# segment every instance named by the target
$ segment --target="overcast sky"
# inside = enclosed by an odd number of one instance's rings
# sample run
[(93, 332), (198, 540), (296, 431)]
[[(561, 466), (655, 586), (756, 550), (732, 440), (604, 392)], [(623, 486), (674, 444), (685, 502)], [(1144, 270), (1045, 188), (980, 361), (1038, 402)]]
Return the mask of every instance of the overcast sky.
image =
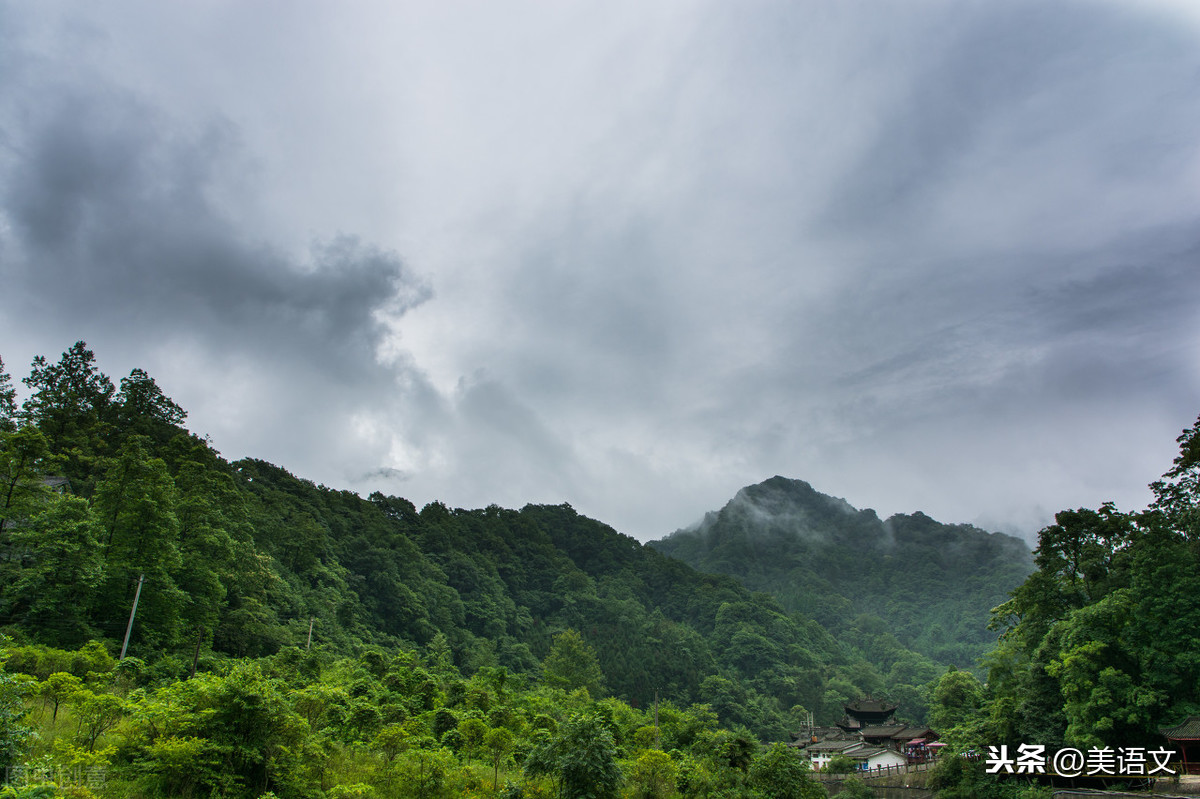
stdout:
[(501, 2), (0, 2), (0, 356), (18, 381), (38, 353), (53, 358), (82, 338), (114, 381), (141, 366), (189, 413), (188, 425), (229, 458), (259, 457), (326, 485), (465, 507), (565, 502), (642, 540), (660, 537), (723, 505), (740, 487), (781, 474), (880, 513), (912, 512), (1032, 536), (1059, 509), (1113, 502), (1138, 510), (1200, 410), (1200, 18), (1195, 3), (1041, 0)]

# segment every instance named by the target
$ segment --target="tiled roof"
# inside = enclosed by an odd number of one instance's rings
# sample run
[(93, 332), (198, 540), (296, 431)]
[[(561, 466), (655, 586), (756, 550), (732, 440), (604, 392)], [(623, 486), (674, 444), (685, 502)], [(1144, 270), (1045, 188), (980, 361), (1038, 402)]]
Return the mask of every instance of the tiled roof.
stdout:
[(906, 725), (887, 725), (885, 726), (874, 726), (864, 727), (859, 731), (863, 738), (892, 738), (906, 729)]
[(902, 741), (910, 741), (914, 739), (936, 739), (937, 733), (927, 726), (907, 726), (900, 732), (893, 735), (894, 739)]
[(901, 725), (884, 725), (865, 727), (858, 731), (863, 738), (887, 738), (902, 742), (911, 740), (915, 738), (923, 738), (936, 737), (935, 733), (929, 728), (924, 726), (912, 726), (900, 724)]
[(868, 760), (873, 757), (892, 750), (878, 747), (865, 747), (852, 752), (845, 753), (853, 760)]
[(809, 745), (805, 750), (809, 752), (842, 752), (857, 749), (864, 747), (862, 741), (854, 740), (829, 740)]
[(1200, 739), (1200, 716), (1193, 715), (1188, 717), (1179, 724), (1172, 727), (1166, 727), (1160, 728), (1160, 733), (1169, 739), (1180, 740), (1193, 740)]
[(832, 738), (845, 737), (854, 734), (848, 733), (838, 726), (822, 726), (813, 728), (813, 734), (823, 740), (827, 738)]

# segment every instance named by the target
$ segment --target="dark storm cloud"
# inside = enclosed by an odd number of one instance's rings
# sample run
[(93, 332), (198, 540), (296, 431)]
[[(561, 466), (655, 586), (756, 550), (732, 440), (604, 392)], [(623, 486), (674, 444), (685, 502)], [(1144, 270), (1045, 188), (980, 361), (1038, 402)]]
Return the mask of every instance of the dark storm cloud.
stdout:
[(217, 122), (196, 134), (178, 127), (154, 108), (119, 90), (85, 92), (69, 89), (45, 98), (7, 133), (17, 143), (5, 174), (3, 202), (12, 232), (6, 274), (22, 300), (39, 306), (40, 325), (103, 331), (118, 338), (123, 327), (127, 337), (200, 335), (240, 350), (269, 351), (277, 360), (320, 361), (333, 377), (359, 379), (372, 369), (383, 328), (375, 312), (399, 313), (427, 298), (428, 290), (411, 278), (397, 256), (343, 235), (313, 245), (305, 257), (294, 257), (257, 240), (214, 204), (211, 193), (229, 180), (228, 170), (239, 166), (238, 137), (230, 124)]

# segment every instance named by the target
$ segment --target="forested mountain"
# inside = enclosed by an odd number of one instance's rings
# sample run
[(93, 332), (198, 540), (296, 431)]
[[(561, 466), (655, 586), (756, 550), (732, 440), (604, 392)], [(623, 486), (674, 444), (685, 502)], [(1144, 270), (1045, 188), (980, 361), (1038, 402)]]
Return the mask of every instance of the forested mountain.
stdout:
[(870, 660), (873, 639), (889, 632), (903, 645), (939, 662), (969, 669), (997, 640), (987, 628), (991, 609), (1008, 599), (1008, 593), (1033, 570), (1032, 554), (1022, 540), (969, 526), (942, 524), (919, 512), (881, 520), (872, 509), (858, 510), (844, 500), (821, 494), (806, 482), (778, 477), (743, 489), (719, 511), (711, 512), (695, 527), (679, 531), (651, 545), (701, 570), (734, 576), (751, 590), (772, 593), (786, 609), (811, 616), (844, 642), (856, 644)]
[[(840, 716), (843, 702), (866, 693), (890, 696), (913, 721), (929, 720), (955, 751), (999, 743), (1157, 746), (1156, 728), (1199, 710), (1196, 623), (1200, 618), (1200, 423), (1181, 437), (1181, 454), (1145, 512), (1066, 510), (1041, 534), (1033, 572), (1020, 541), (916, 514), (881, 520), (799, 482), (776, 478), (748, 488), (698, 526), (650, 548), (560, 504), (465, 510), (329, 489), (252, 458), (231, 463), (183, 426), (186, 415), (141, 369), (113, 384), (81, 341), (54, 363), (35, 358), (21, 405), (0, 361), (0, 766), (68, 770), (75, 797), (214, 796), (236, 798), (534, 796), (816, 797), (822, 794), (793, 753), (779, 744), (811, 710), (820, 724)], [(941, 796), (1041, 796), (1036, 789), (996, 785), (975, 766), (950, 763)], [(998, 632), (1002, 639), (986, 657), (987, 683), (945, 662), (967, 663)], [(81, 773), (99, 769), (100, 784), (80, 787)], [(726, 575), (699, 572), (661, 548)], [(56, 787), (2, 796), (57, 796)]]
[(768, 595), (752, 593), (732, 578), (703, 574), (563, 505), (453, 510), (436, 501), (419, 510), (402, 498), (374, 494), (369, 498), (316, 485), (260, 460), (226, 461), (203, 440), (181, 427), (186, 414), (140, 369), (113, 385), (81, 341), (54, 363), (38, 357), (25, 381), (31, 394), (19, 410), (8, 387), (0, 431), (0, 630), (14, 639), (71, 648), (99, 639), (115, 652), (123, 643), (130, 605), (140, 597), (128, 652), (156, 663), (161, 674), (183, 675), (198, 653), (201, 664), (227, 657), (261, 657), (311, 642), (333, 653), (350, 654), (367, 647), (439, 649), (466, 675), (496, 667), (538, 678), (555, 635), (573, 629), (596, 651), (603, 682), (591, 687), (645, 708), (657, 694), (678, 704), (707, 703), (726, 724), (744, 725), (762, 739), (784, 739), (807, 710), (826, 722), (841, 715), (841, 703), (867, 692), (900, 691), (910, 717), (925, 713), (920, 687), (939, 673), (934, 663), (900, 647), (886, 634), (863, 630), (853, 646), (844, 646), (809, 616), (788, 612)]

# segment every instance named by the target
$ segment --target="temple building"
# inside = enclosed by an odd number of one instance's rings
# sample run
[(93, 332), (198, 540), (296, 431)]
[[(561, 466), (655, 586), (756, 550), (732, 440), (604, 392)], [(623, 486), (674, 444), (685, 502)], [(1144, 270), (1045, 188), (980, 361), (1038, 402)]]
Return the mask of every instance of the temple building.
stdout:
[(827, 765), (831, 757), (841, 754), (858, 763), (860, 769), (869, 770), (924, 761), (932, 758), (942, 745), (936, 742), (937, 734), (927, 726), (897, 723), (893, 717), (899, 705), (869, 696), (844, 705), (845, 714), (835, 727), (811, 727), (793, 735), (792, 747), (799, 749), (811, 760), (814, 770), (819, 770)]
[(1182, 773), (1193, 774), (1200, 773), (1200, 716), (1192, 715), (1173, 727), (1160, 728), (1160, 732), (1179, 753), (1182, 762), (1179, 769)]
[(897, 704), (875, 699), (869, 696), (844, 705), (845, 714), (837, 726), (848, 731), (860, 729), (864, 727), (887, 725), (898, 708)]

